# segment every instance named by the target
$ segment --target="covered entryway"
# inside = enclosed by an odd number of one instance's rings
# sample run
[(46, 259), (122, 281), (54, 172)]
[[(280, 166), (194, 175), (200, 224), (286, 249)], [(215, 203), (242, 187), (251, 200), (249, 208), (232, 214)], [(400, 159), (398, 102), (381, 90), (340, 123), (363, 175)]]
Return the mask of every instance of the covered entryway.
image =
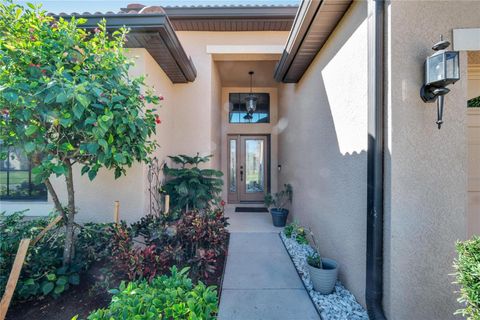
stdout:
[(228, 199), (229, 203), (249, 202), (261, 202), (269, 188), (269, 162), (270, 158), (269, 151), (269, 135), (228, 135), (228, 161), (229, 165), (228, 174)]

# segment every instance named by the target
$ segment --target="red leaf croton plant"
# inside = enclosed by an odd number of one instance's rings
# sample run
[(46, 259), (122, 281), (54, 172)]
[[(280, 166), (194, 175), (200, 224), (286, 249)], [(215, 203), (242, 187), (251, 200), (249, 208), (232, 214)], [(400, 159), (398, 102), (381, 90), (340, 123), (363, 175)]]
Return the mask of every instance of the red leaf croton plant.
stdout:
[[(126, 167), (130, 167), (135, 161), (148, 162), (149, 156), (156, 147), (155, 141), (151, 138), (161, 121), (154, 108), (163, 98), (156, 95), (145, 84), (143, 78), (132, 78), (128, 72), (133, 63), (124, 53), (127, 30), (121, 29), (109, 34), (106, 30), (106, 24), (103, 20), (92, 33), (82, 29), (85, 19), (56, 20), (38, 7), (31, 4), (26, 8), (10, 2), (1, 2), (0, 7), (0, 104), (3, 108), (1, 120), (0, 139), (2, 143), (2, 157), (6, 157), (6, 149), (11, 146), (20, 146), (35, 162), (33, 172), (37, 182), (46, 184), (57, 211), (65, 217), (66, 237), (64, 252), (64, 265), (72, 261), (73, 229), (76, 210), (75, 203), (73, 165), (81, 166), (81, 172), (93, 180), (100, 168), (112, 169), (116, 179), (126, 172)], [(60, 202), (50, 180), (52, 176), (64, 176), (68, 193), (68, 201), (65, 205)]]

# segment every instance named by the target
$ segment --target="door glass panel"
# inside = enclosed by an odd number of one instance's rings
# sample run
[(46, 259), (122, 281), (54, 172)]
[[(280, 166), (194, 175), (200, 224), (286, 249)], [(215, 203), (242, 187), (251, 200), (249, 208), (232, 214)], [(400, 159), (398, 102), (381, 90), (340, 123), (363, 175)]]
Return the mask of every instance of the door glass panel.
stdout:
[(236, 192), (237, 190), (237, 178), (236, 171), (237, 173), (236, 166), (237, 152), (237, 148), (236, 143), (237, 141), (232, 139), (231, 141), (230, 139), (230, 163), (229, 167), (230, 173), (230, 179), (229, 188), (230, 192)]
[(264, 192), (264, 187), (265, 183), (264, 178), (264, 172), (265, 168), (264, 159), (264, 141), (255, 139), (246, 139), (245, 142), (245, 159), (246, 163), (245, 174), (246, 192), (251, 193)]

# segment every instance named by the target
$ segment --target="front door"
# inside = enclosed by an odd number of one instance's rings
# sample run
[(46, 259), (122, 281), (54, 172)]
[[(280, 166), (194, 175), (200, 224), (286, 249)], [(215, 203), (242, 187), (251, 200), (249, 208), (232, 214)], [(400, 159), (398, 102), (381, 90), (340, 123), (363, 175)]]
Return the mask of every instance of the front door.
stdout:
[(228, 135), (229, 160), (228, 188), (229, 192), (228, 200), (232, 203), (239, 202), (261, 202), (264, 198), (268, 183), (267, 179), (268, 175), (268, 137), (263, 135)]

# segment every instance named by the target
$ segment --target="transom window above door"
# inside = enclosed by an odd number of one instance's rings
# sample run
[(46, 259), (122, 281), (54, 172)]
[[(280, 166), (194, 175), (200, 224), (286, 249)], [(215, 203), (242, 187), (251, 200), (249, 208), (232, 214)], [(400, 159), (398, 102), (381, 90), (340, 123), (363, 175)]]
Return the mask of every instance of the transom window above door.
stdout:
[(229, 123), (270, 123), (270, 95), (267, 93), (253, 93), (257, 98), (256, 110), (251, 115), (247, 112), (246, 103), (246, 98), (251, 94), (247, 93), (229, 93), (229, 104), (230, 108), (229, 113)]

